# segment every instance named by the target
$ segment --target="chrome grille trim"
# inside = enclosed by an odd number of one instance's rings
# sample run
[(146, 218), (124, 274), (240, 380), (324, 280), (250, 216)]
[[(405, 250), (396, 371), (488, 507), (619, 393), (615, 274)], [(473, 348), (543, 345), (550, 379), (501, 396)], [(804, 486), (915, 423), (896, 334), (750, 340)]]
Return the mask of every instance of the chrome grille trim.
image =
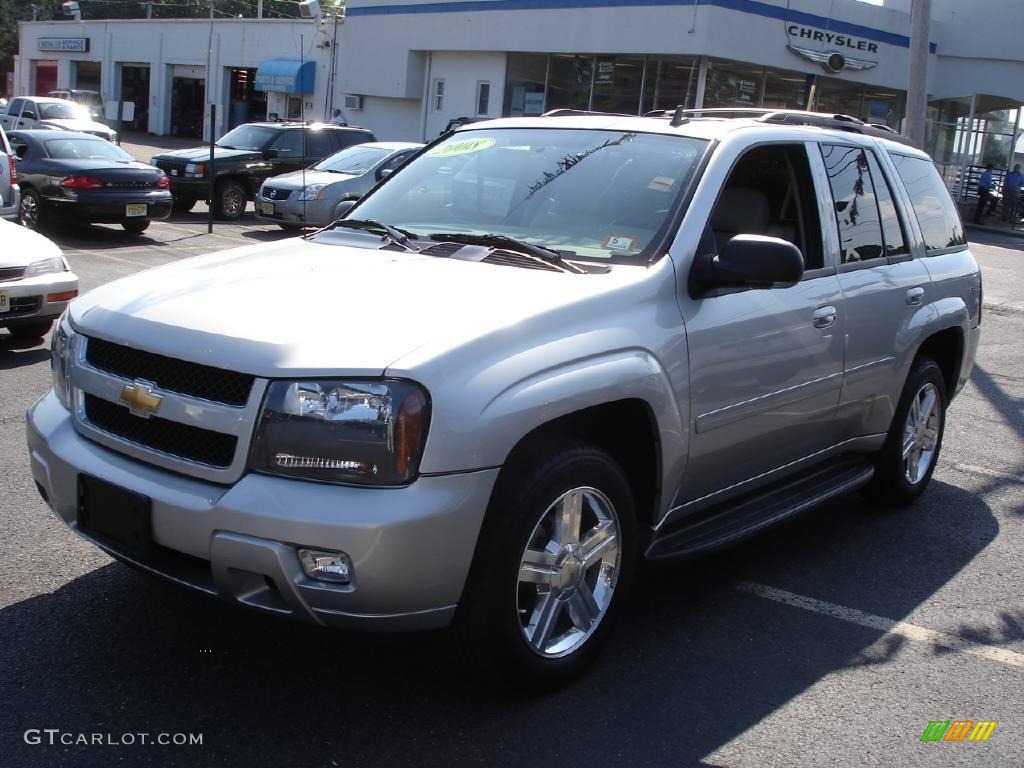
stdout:
[(163, 398), (159, 411), (159, 418), (237, 437), (234, 457), (229, 466), (221, 468), (178, 457), (109, 433), (92, 424), (85, 414), (85, 393), (118, 405), (123, 387), (134, 381), (90, 367), (84, 359), (88, 338), (77, 334), (69, 363), (73, 422), (79, 433), (97, 443), (128, 457), (160, 468), (207, 481), (224, 484), (235, 483), (245, 472), (251, 441), (268, 379), (256, 378), (244, 407), (224, 405), (158, 388), (153, 390)]

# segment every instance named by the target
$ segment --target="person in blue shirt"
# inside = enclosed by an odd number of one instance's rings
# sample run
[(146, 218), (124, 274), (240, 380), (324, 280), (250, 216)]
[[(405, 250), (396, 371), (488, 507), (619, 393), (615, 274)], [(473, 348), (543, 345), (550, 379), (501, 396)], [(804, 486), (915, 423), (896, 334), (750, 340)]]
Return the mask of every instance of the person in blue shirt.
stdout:
[(986, 166), (979, 179), (977, 184), (978, 202), (973, 218), (973, 223), (977, 224), (981, 223), (983, 217), (991, 214), (995, 207), (996, 201), (992, 193), (994, 183), (992, 171), (994, 166), (990, 162)]
[(1021, 173), (1021, 166), (1019, 163), (1014, 165), (1013, 170), (1006, 176), (1003, 187), (1003, 221), (1011, 221), (1015, 224), (1017, 220), (1017, 209), (1021, 191), (1021, 187), (1024, 186), (1024, 173)]

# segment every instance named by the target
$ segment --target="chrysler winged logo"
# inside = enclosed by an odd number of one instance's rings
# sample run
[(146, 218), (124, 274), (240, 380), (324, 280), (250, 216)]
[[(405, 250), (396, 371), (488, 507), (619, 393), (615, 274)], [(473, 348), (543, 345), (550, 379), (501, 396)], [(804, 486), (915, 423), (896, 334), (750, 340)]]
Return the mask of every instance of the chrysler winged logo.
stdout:
[(810, 61), (820, 64), (823, 68), (832, 73), (837, 73), (845, 70), (856, 71), (868, 69), (877, 66), (878, 62), (848, 57), (837, 51), (818, 51), (790, 44), (787, 47), (794, 53)]
[(131, 414), (144, 418), (149, 418), (159, 410), (163, 397), (153, 392), (151, 383), (138, 380), (124, 387), (119, 398), (120, 402), (128, 406)]

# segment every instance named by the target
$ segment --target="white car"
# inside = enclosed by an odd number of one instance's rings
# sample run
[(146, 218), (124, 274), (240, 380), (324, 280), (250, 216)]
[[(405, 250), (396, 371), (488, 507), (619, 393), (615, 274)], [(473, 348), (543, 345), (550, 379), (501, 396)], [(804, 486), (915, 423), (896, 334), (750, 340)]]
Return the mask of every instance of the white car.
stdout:
[(5, 112), (0, 118), (0, 125), (7, 130), (50, 129), (76, 131), (91, 134), (113, 142), (117, 141), (117, 132), (107, 126), (92, 119), (88, 108), (71, 100), (47, 97), (19, 97), (11, 100)]
[(59, 247), (44, 236), (7, 221), (0, 220), (0, 243), (4, 244), (0, 252), (0, 328), (6, 328), (16, 339), (38, 339), (48, 332), (53, 322), (65, 309), (70, 301), (78, 295), (78, 277), (72, 272)]

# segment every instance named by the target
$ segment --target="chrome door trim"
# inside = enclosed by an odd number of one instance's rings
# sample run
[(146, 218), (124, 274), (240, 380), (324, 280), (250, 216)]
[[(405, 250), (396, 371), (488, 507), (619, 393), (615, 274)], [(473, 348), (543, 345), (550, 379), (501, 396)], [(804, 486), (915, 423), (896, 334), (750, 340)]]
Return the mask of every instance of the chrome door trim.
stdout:
[(843, 376), (843, 372), (840, 371), (832, 374), (726, 406), (697, 416), (695, 422), (695, 432), (703, 434), (772, 409), (779, 406), (786, 405), (824, 393), (829, 390), (828, 383)]

